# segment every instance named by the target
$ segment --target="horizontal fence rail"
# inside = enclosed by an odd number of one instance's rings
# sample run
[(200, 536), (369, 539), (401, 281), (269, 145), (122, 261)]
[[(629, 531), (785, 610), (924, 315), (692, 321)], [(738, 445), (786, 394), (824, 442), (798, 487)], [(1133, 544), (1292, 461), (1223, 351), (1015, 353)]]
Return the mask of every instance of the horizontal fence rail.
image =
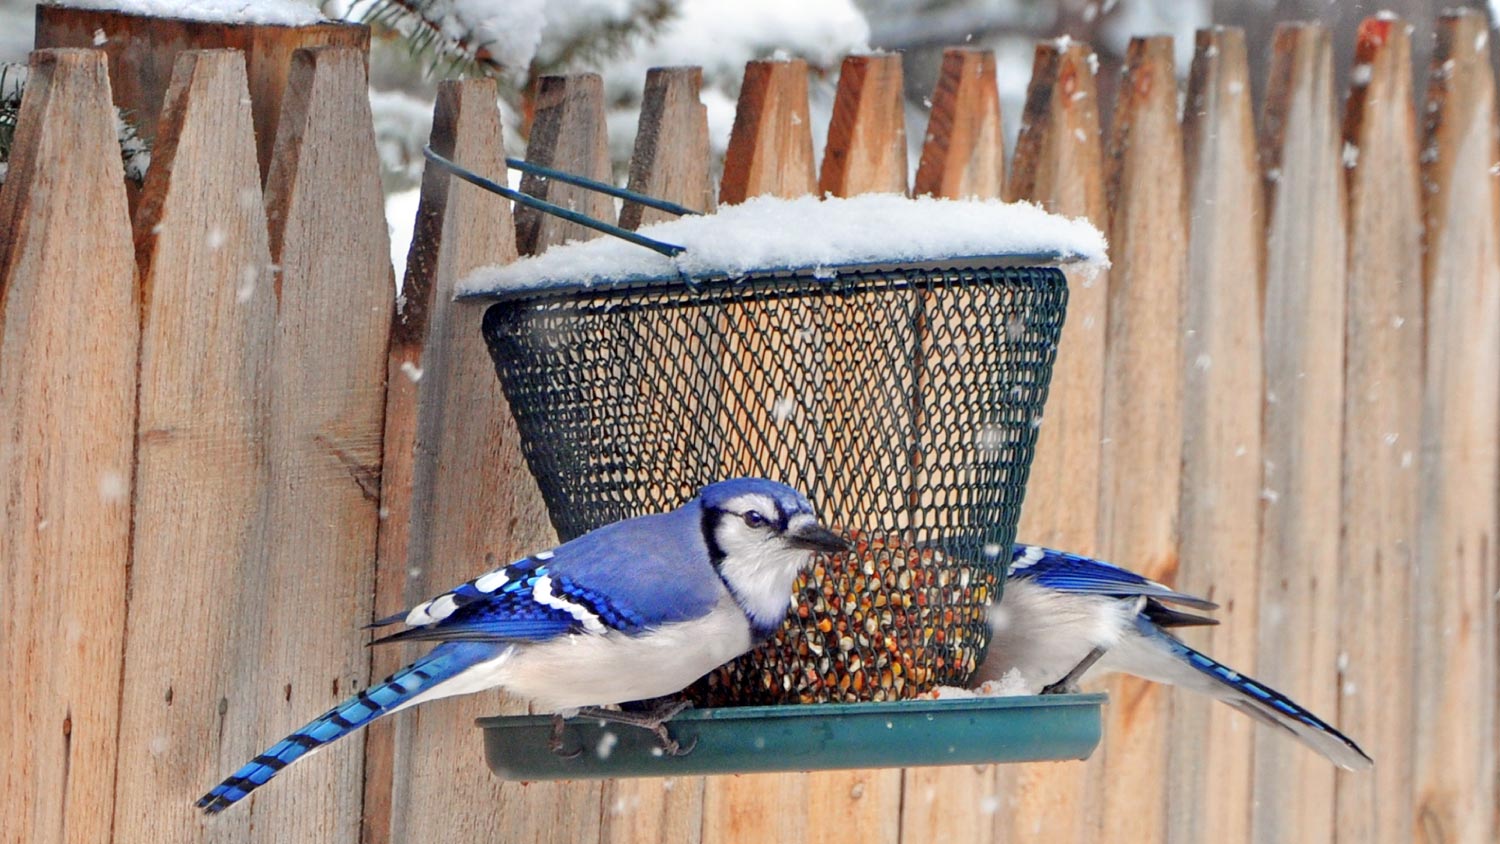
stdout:
[[(525, 709), (495, 693), (439, 702), (383, 722), (289, 774), (241, 809), (205, 821), (191, 802), (245, 757), (418, 651), (367, 649), (362, 624), (555, 540), (478, 330), (480, 306), (451, 300), (465, 273), (596, 233), (519, 207), (428, 168), (400, 298), (394, 300), (360, 29), (229, 35), (131, 19), (154, 51), (38, 49), (0, 207), (0, 841), (404, 842), (444, 829), (466, 840), (724, 842), (786, 840), (1490, 842), (1499, 839), (1500, 639), (1500, 166), (1487, 19), (1461, 10), (1440, 17), (1431, 69), (1414, 80), (1405, 24), (1377, 15), (1344, 45), (1313, 24), (1284, 24), (1267, 45), (1222, 28), (1199, 33), (1190, 67), (1175, 67), (1170, 38), (1135, 39), (1109, 109), (1101, 101), (1087, 44), (1040, 43), (1014, 153), (1006, 159), (993, 54), (963, 47), (945, 53), (926, 126), (908, 126), (899, 56), (845, 58), (821, 163), (814, 158), (804, 62), (749, 63), (725, 161), (711, 161), (698, 68), (659, 68), (649, 73), (628, 187), (701, 212), (761, 195), (897, 193), (1024, 200), (1091, 221), (1110, 235), (1112, 268), (1072, 282), (1070, 307), (1019, 538), (1101, 556), (1220, 603), (1222, 626), (1188, 633), (1192, 644), (1268, 682), (1345, 729), (1377, 760), (1373, 772), (1341, 773), (1283, 736), (1210, 701), (1131, 679), (1111, 681), (1105, 742), (1089, 763), (515, 785), (492, 778), (482, 763), (473, 717)], [(600, 180), (610, 180), (603, 82), (589, 74), (543, 78), (536, 89), (528, 162)], [(494, 81), (443, 82), (430, 141), (435, 151), (497, 181), (506, 173)], [(144, 185), (126, 191), (114, 152), (114, 101), (152, 116), (153, 162)], [(527, 174), (526, 192), (633, 230), (667, 215)], [(68, 48), (115, 12), (44, 14), (43, 44)], [(1268, 78), (1252, 81), (1246, 54), (1270, 50)], [(925, 133), (915, 168), (904, 159), (907, 132)], [(1355, 57), (1348, 80), (1333, 76), (1339, 50)]]

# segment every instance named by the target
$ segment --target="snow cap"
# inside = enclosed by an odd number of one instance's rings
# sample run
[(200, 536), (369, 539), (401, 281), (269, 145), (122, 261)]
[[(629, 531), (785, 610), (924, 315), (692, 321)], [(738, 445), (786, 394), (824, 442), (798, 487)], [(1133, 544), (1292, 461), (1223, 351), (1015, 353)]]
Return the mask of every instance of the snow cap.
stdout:
[(834, 276), (839, 267), (939, 261), (979, 257), (1023, 257), (1039, 262), (1075, 262), (1095, 270), (1108, 266), (1106, 242), (1102, 234), (1086, 220), (1065, 218), (1028, 203), (1007, 203), (996, 200), (953, 200), (870, 193), (852, 198), (755, 198), (710, 215), (685, 217), (641, 228), (639, 234), (686, 248), (680, 255), (669, 257), (607, 235), (584, 242), (570, 243), (507, 265), (479, 268), (459, 283), (460, 297), (479, 297), (526, 289), (604, 285), (681, 278), (735, 278), (763, 272), (811, 271), (814, 276)]

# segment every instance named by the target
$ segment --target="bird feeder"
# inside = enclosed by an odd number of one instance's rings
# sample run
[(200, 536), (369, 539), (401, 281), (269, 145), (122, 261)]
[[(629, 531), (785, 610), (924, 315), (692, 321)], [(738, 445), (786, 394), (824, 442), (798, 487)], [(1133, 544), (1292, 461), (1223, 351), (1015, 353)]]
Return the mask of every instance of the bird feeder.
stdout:
[[(710, 482), (741, 476), (771, 477), (805, 492), (824, 521), (855, 540), (851, 552), (821, 557), (796, 586), (787, 623), (770, 642), (712, 673), (685, 692), (697, 706), (669, 722), (678, 741), (697, 744), (687, 756), (665, 756), (645, 732), (572, 722), (568, 742), (607, 742), (611, 751), (567, 757), (548, 751), (549, 718), (520, 716), (482, 719), (490, 765), (499, 776), (525, 780), (970, 763), (1087, 757), (1099, 739), (1099, 695), (931, 699), (932, 689), (965, 685), (988, 645), (986, 607), (1000, 597), (1065, 310), (1067, 261), (1103, 260), (1103, 241), (1091, 227), (1025, 205), (869, 196), (852, 199), (763, 199), (629, 233), (592, 220), (584, 223), (620, 236), (573, 244), (465, 279), (459, 296), (489, 301), (482, 330), (553, 524), (564, 541), (611, 522), (677, 507)], [(437, 164), (527, 204), (539, 204), (428, 153)]]

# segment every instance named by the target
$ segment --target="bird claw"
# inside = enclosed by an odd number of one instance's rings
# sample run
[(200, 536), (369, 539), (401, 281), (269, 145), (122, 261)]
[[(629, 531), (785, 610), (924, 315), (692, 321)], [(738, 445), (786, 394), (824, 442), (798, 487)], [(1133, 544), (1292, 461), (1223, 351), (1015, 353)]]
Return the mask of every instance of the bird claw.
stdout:
[(570, 751), (565, 748), (565, 722), (561, 715), (554, 714), (552, 718), (552, 728), (547, 745), (549, 750), (555, 755), (563, 759), (574, 759), (582, 754), (582, 747), (576, 748)]
[(1060, 679), (1044, 687), (1041, 691), (1040, 695), (1076, 694), (1080, 691), (1078, 683), (1082, 676), (1104, 655), (1105, 651), (1102, 647), (1095, 647), (1085, 656), (1081, 662)]
[(593, 718), (606, 722), (643, 729), (653, 734), (661, 750), (665, 755), (675, 757), (684, 756), (692, 752), (697, 744), (697, 738), (685, 746), (673, 738), (666, 725), (669, 720), (692, 706), (691, 701), (680, 700), (665, 702), (646, 713), (634, 713), (590, 707), (580, 710), (579, 716)]

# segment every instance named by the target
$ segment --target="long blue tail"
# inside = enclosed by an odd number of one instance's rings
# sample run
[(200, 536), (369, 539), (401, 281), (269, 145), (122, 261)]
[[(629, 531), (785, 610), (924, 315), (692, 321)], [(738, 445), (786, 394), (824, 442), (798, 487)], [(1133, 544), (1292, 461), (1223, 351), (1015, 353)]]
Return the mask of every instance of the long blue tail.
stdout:
[(241, 800), (266, 783), (284, 768), (317, 749), (352, 733), (425, 693), (431, 694), (435, 687), (479, 663), (499, 656), (505, 646), (485, 643), (445, 643), (410, 665), (396, 672), (380, 684), (360, 692), (329, 710), (258, 755), (198, 800), (195, 805), (211, 815)]
[[(1193, 689), (1216, 698), (1263, 723), (1283, 729), (1342, 768), (1353, 770), (1369, 768), (1373, 763), (1369, 756), (1352, 740), (1308, 710), (1274, 689), (1225, 665), (1190, 647), (1143, 617), (1137, 617), (1135, 625), (1142, 638), (1170, 656), (1179, 668), (1153, 659), (1151, 665), (1142, 664), (1138, 656), (1131, 659), (1136, 665), (1126, 669), (1131, 673)], [(1194, 671), (1201, 680), (1193, 682)]]

